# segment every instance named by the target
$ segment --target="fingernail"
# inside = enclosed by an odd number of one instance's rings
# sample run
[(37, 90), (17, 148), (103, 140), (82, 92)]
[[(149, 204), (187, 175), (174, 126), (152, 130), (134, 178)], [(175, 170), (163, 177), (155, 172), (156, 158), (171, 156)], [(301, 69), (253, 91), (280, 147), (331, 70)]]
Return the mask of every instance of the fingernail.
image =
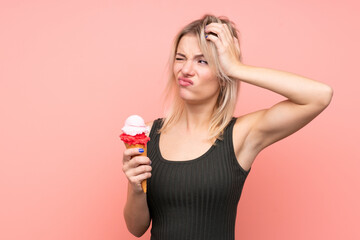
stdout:
[(150, 159), (150, 164), (151, 166), (152, 162)]
[(144, 149), (143, 148), (139, 148), (139, 152), (142, 153), (144, 152)]

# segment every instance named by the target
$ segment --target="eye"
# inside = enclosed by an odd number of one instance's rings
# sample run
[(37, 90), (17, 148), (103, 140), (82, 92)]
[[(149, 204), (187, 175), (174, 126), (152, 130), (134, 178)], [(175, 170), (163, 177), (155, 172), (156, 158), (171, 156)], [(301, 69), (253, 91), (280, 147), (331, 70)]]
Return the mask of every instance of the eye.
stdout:
[(199, 60), (199, 63), (204, 64), (208, 64), (208, 62), (204, 60)]
[(179, 61), (184, 60), (184, 58), (175, 58), (175, 60)]

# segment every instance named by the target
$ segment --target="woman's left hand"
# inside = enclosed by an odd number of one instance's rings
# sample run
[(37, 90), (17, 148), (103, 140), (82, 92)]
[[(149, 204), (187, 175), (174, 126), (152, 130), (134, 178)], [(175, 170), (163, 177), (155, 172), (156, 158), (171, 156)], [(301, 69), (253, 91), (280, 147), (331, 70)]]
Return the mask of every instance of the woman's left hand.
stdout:
[[(205, 32), (207, 36), (206, 39), (213, 42), (216, 46), (221, 66), (226, 75), (231, 77), (238, 65), (243, 65), (240, 60), (240, 48), (239, 43), (237, 38), (233, 37), (227, 25), (218, 23), (210, 23), (205, 28)], [(215, 33), (217, 36), (210, 34), (211, 33)]]

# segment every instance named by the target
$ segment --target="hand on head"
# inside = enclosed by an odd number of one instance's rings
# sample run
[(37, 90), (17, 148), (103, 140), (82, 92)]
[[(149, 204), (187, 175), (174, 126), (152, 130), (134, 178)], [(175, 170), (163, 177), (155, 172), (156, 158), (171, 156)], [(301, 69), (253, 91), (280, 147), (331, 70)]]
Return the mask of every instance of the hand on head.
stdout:
[(221, 66), (223, 70), (228, 76), (232, 76), (232, 72), (236, 65), (242, 64), (240, 60), (241, 53), (238, 39), (232, 35), (226, 23), (221, 24), (219, 23), (209, 23), (205, 28), (206, 39), (214, 43), (216, 47), (218, 54)]

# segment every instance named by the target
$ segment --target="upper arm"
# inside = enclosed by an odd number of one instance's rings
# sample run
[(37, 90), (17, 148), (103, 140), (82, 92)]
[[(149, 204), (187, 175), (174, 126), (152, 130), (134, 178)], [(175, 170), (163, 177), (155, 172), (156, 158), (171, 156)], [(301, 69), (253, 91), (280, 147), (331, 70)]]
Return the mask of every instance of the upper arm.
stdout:
[(327, 104), (315, 103), (303, 105), (294, 103), (289, 100), (285, 100), (276, 104), (271, 108), (259, 111), (253, 118), (252, 125), (247, 136), (246, 141), (256, 148), (259, 151), (275, 142), (280, 140), (288, 136), (302, 128), (312, 120), (326, 108)]

